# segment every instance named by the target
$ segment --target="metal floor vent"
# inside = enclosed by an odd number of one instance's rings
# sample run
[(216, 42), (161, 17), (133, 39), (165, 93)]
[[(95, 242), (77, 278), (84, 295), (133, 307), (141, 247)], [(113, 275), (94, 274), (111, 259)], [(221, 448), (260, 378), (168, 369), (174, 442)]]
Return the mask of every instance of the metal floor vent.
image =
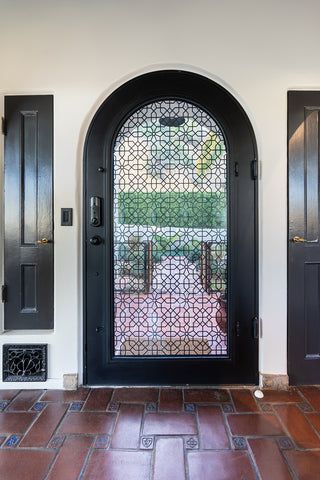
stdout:
[(47, 381), (47, 344), (3, 344), (3, 381), (8, 382), (20, 381), (25, 382)]

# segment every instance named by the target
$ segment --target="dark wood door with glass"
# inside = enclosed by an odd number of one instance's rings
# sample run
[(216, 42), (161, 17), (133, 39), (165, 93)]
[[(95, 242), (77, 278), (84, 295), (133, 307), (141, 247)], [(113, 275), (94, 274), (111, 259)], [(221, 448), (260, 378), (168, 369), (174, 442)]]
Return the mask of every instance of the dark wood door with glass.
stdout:
[(234, 98), (222, 88), (206, 78), (186, 72), (162, 71), (141, 76), (127, 83), (112, 94), (99, 109), (89, 129), (85, 150), (85, 320), (85, 366), (84, 381), (88, 384), (204, 384), (239, 382), (256, 383), (258, 379), (257, 350), (257, 312), (256, 153), (254, 137), (248, 118)]

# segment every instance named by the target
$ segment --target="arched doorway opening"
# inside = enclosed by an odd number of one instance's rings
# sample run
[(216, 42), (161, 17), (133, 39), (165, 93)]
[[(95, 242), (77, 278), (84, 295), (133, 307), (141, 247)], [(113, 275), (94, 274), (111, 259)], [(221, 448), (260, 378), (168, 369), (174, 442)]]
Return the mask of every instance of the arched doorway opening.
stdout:
[(85, 249), (84, 295), (85, 299), (85, 367), (84, 384), (177, 384), (258, 383), (258, 344), (255, 325), (257, 314), (257, 209), (256, 149), (253, 131), (248, 118), (239, 104), (225, 89), (205, 77), (188, 72), (171, 70), (149, 73), (133, 79), (116, 90), (100, 107), (89, 128), (85, 149)]

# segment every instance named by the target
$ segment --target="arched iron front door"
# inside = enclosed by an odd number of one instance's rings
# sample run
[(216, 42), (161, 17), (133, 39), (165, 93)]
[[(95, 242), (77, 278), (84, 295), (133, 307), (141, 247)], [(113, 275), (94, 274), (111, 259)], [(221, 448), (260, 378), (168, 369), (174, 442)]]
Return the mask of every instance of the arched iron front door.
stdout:
[(258, 379), (257, 354), (257, 307), (256, 162), (255, 141), (249, 121), (239, 104), (228, 92), (204, 77), (182, 71), (162, 71), (144, 75), (125, 84), (107, 99), (96, 114), (88, 133), (85, 151), (85, 340), (85, 384), (211, 384), (236, 382), (256, 383)]

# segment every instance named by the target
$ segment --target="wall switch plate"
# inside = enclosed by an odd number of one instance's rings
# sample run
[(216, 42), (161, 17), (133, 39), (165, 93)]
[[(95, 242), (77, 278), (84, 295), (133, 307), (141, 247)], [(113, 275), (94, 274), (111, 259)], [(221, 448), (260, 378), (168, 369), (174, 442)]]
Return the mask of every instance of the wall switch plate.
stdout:
[(72, 226), (73, 222), (73, 209), (71, 208), (61, 208), (61, 226)]

